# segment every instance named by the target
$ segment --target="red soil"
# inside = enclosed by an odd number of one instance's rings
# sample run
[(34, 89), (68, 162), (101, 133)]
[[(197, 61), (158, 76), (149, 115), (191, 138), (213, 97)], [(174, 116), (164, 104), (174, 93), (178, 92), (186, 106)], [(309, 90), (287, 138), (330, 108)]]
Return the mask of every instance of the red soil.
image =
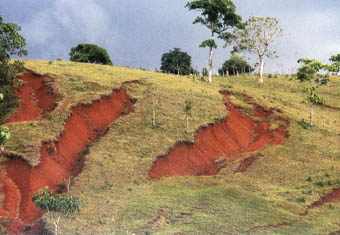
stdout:
[(67, 180), (74, 172), (85, 149), (107, 130), (111, 123), (122, 115), (133, 110), (133, 102), (124, 89), (113, 91), (111, 95), (103, 97), (90, 104), (82, 104), (72, 108), (71, 113), (64, 126), (64, 130), (56, 141), (43, 143), (40, 152), (40, 163), (35, 167), (31, 167), (28, 163), (21, 159), (16, 159), (10, 160), (4, 164), (0, 176), (0, 181), (4, 186), (5, 198), (3, 208), (0, 208), (0, 218), (11, 221), (8, 227), (9, 234), (20, 234), (26, 226), (34, 224), (42, 215), (42, 212), (36, 207), (32, 201), (33, 195), (43, 188), (47, 187), (52, 191), (58, 191), (59, 187), (64, 184)]
[(309, 208), (316, 208), (328, 203), (340, 202), (340, 187), (339, 189), (335, 189), (331, 192), (322, 197), (317, 201), (312, 204)]
[(18, 107), (14, 113), (7, 119), (7, 123), (19, 122), (36, 120), (41, 118), (44, 114), (53, 110), (56, 106), (56, 100), (57, 96), (52, 87), (48, 83), (49, 77), (39, 75), (32, 72), (27, 72), (22, 75), (18, 77), (23, 83), (16, 92), (16, 94), (20, 101)]
[[(159, 179), (163, 177), (176, 176), (187, 176), (216, 175), (221, 168), (219, 163), (224, 160), (234, 160), (239, 158), (241, 153), (253, 152), (264, 148), (268, 145), (274, 145), (283, 144), (288, 134), (288, 128), (289, 122), (285, 119), (277, 114), (279, 110), (269, 109), (265, 108), (257, 104), (249, 97), (243, 96), (246, 102), (254, 107), (251, 115), (246, 114), (242, 108), (238, 107), (231, 102), (229, 97), (232, 93), (226, 92), (224, 94), (226, 107), (230, 114), (223, 120), (217, 123), (199, 129), (195, 137), (194, 143), (177, 143), (166, 155), (157, 157), (157, 158), (149, 172), (149, 176), (154, 179)], [(270, 128), (271, 121), (277, 121), (280, 125), (275, 129)]]
[(259, 155), (255, 155), (251, 156), (242, 160), (237, 168), (237, 169), (233, 172), (238, 173), (246, 172), (249, 167), (250, 167), (259, 159)]

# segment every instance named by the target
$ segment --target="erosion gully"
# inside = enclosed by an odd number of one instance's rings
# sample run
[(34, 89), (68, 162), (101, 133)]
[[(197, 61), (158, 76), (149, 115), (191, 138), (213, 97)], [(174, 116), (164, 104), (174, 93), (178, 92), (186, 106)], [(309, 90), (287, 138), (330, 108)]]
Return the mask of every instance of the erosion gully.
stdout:
[[(29, 234), (31, 229), (34, 229), (42, 215), (42, 211), (37, 208), (32, 201), (32, 197), (40, 190), (47, 187), (52, 191), (59, 191), (60, 189), (70, 177), (79, 172), (79, 166), (82, 160), (82, 154), (88, 147), (92, 143), (105, 133), (112, 123), (122, 115), (132, 112), (134, 100), (130, 98), (124, 88), (113, 90), (111, 94), (94, 101), (90, 104), (80, 104), (72, 108), (69, 116), (64, 125), (63, 131), (55, 141), (50, 141), (42, 143), (40, 150), (40, 163), (34, 167), (30, 166), (27, 162), (20, 158), (12, 158), (0, 166), (0, 210), (0, 219), (7, 222), (8, 234)], [(27, 73), (19, 78), (25, 82), (18, 90), (18, 96), (20, 99), (20, 104), (16, 112), (8, 120), (8, 122), (14, 122), (31, 120), (40, 118), (44, 111), (52, 109), (52, 99), (49, 94), (44, 88), (45, 81), (43, 77), (31, 73)]]

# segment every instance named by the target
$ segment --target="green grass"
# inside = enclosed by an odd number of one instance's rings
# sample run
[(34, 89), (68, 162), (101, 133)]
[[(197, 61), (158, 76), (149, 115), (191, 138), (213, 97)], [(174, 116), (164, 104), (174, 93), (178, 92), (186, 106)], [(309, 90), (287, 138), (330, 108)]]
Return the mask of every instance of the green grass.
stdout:
[[(305, 130), (298, 122), (303, 119), (308, 120), (309, 112), (309, 105), (305, 103), (304, 84), (283, 77), (267, 79), (263, 85), (258, 85), (253, 77), (243, 77), (228, 79), (217, 77), (212, 85), (187, 77), (181, 77), (127, 68), (64, 62), (27, 61), (25, 66), (40, 73), (47, 73), (55, 79), (59, 91), (63, 97), (57, 109), (45, 120), (38, 122), (10, 125), (13, 137), (6, 147), (11, 150), (23, 155), (33, 164), (37, 163), (37, 154), (30, 150), (36, 148), (42, 140), (53, 138), (60, 132), (70, 107), (80, 102), (88, 102), (120, 86), (124, 81), (141, 80), (140, 84), (129, 85), (128, 90), (130, 95), (138, 100), (135, 111), (114, 123), (107, 134), (90, 148), (85, 167), (80, 176), (76, 178), (70, 193), (79, 197), (82, 202), (82, 210), (76, 218), (63, 218), (62, 227), (63, 234), (143, 234), (147, 232), (154, 234), (173, 234), (181, 232), (185, 234), (326, 234), (339, 229), (340, 204), (327, 205), (311, 211), (302, 217), (308, 205), (333, 188), (339, 186), (340, 174), (340, 112), (323, 107), (316, 108), (313, 127)], [(284, 145), (268, 147), (261, 153), (265, 156), (259, 159), (247, 172), (234, 174), (233, 170), (239, 162), (231, 162), (215, 177), (184, 177), (172, 178), (159, 181), (150, 181), (147, 177), (147, 173), (156, 156), (163, 154), (178, 140), (192, 140), (193, 135), (199, 126), (213, 122), (227, 115), (219, 89), (226, 89), (251, 95), (260, 103), (270, 107), (278, 107), (291, 122), (289, 131), (290, 137)], [(328, 105), (340, 107), (340, 79), (333, 78), (328, 86), (320, 88), (320, 92)], [(190, 131), (186, 134), (184, 106), (187, 99), (193, 100), (193, 117), (190, 121)], [(152, 96), (157, 98), (157, 128), (151, 126), (152, 106)], [(232, 101), (247, 107), (236, 95)]]

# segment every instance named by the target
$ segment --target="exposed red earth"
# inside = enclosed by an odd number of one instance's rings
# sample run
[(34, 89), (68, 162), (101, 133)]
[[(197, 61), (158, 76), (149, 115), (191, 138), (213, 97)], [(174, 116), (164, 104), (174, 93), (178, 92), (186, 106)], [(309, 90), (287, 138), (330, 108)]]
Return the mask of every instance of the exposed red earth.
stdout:
[(328, 203), (340, 202), (340, 188), (336, 189), (335, 189), (331, 192), (322, 197), (317, 201), (313, 203), (313, 204), (308, 207), (311, 208), (316, 208)]
[[(221, 168), (220, 163), (224, 161), (229, 161), (239, 159), (242, 154), (254, 152), (263, 149), (269, 145), (276, 145), (283, 144), (288, 134), (289, 121), (281, 116), (279, 111), (275, 109), (269, 109), (259, 105), (251, 98), (245, 95), (242, 95), (245, 102), (252, 106), (252, 111), (249, 115), (240, 107), (232, 103), (230, 98), (231, 92), (223, 92), (228, 115), (222, 121), (200, 128), (195, 135), (194, 143), (186, 142), (181, 142), (174, 145), (166, 155), (160, 156), (155, 160), (149, 172), (150, 179), (159, 179), (163, 177), (178, 176), (189, 176), (216, 175)], [(277, 126), (274, 128), (270, 125), (275, 122)]]
[(235, 170), (234, 173), (239, 173), (246, 172), (249, 167), (250, 167), (259, 159), (260, 155), (253, 155), (251, 156), (246, 158), (241, 161), (239, 165)]
[(19, 105), (15, 112), (5, 121), (8, 123), (21, 122), (26, 121), (30, 121), (40, 119), (44, 114), (49, 112), (53, 110), (56, 106), (56, 102), (57, 96), (55, 91), (50, 84), (50, 78), (46, 76), (40, 75), (33, 72), (26, 72), (17, 78), (22, 81), (22, 85), (17, 89), (16, 94), (19, 99)]
[[(1, 166), (0, 179), (0, 195), (2, 190), (5, 196), (3, 201), (3, 205), (0, 204), (0, 220), (9, 221), (8, 226), (8, 234), (20, 234), (32, 225), (34, 230), (35, 223), (42, 217), (42, 212), (36, 207), (32, 201), (33, 195), (43, 188), (47, 187), (52, 191), (58, 191), (63, 184), (72, 176), (78, 172), (79, 174), (79, 164), (81, 164), (82, 154), (88, 147), (92, 143), (105, 133), (105, 132), (114, 121), (122, 115), (132, 111), (134, 102), (128, 95), (125, 89), (121, 88), (113, 91), (111, 95), (104, 96), (90, 104), (80, 104), (72, 108), (69, 116), (64, 125), (64, 129), (56, 141), (43, 142), (40, 151), (40, 163), (34, 167), (30, 166), (27, 162), (19, 158), (14, 158), (6, 162)], [(21, 117), (19, 110), (17, 116)]]

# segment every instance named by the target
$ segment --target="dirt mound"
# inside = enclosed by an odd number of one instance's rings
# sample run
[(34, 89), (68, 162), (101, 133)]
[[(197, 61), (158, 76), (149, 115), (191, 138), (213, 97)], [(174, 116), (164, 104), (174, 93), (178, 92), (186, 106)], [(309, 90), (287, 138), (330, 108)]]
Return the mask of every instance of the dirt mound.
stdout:
[[(196, 134), (194, 143), (177, 143), (166, 155), (157, 157), (157, 158), (149, 172), (149, 176), (154, 179), (160, 179), (161, 177), (178, 176), (187, 176), (216, 175), (221, 168), (221, 162), (239, 158), (241, 153), (253, 152), (264, 148), (268, 145), (274, 145), (283, 144), (288, 134), (288, 130), (289, 122), (278, 114), (278, 110), (265, 108), (255, 103), (251, 97), (243, 95), (243, 100), (253, 107), (249, 115), (241, 108), (232, 103), (230, 99), (231, 92), (223, 92), (225, 99), (225, 105), (229, 113), (227, 117), (223, 120), (205, 127), (200, 128)], [(278, 127), (272, 128), (274, 122)]]
[(71, 113), (64, 126), (64, 130), (56, 141), (43, 143), (41, 149), (39, 166), (31, 167), (26, 161), (19, 159), (10, 160), (3, 165), (3, 170), (0, 175), (0, 180), (4, 186), (5, 198), (3, 208), (0, 208), (0, 218), (12, 221), (8, 227), (10, 234), (18, 234), (26, 227), (35, 223), (42, 215), (41, 211), (36, 207), (32, 201), (34, 194), (46, 186), (53, 191), (57, 191), (69, 178), (75, 171), (83, 153), (91, 143), (97, 140), (113, 122), (122, 115), (132, 111), (133, 103), (125, 89), (113, 90), (111, 95), (103, 97), (89, 104), (82, 104), (72, 108)]
[(19, 105), (15, 112), (5, 121), (8, 123), (21, 122), (26, 121), (30, 121), (39, 119), (45, 114), (52, 111), (56, 106), (56, 102), (57, 96), (55, 91), (50, 84), (50, 78), (36, 74), (32, 72), (26, 72), (17, 78), (22, 81), (22, 85), (17, 89), (16, 94), (19, 99)]

